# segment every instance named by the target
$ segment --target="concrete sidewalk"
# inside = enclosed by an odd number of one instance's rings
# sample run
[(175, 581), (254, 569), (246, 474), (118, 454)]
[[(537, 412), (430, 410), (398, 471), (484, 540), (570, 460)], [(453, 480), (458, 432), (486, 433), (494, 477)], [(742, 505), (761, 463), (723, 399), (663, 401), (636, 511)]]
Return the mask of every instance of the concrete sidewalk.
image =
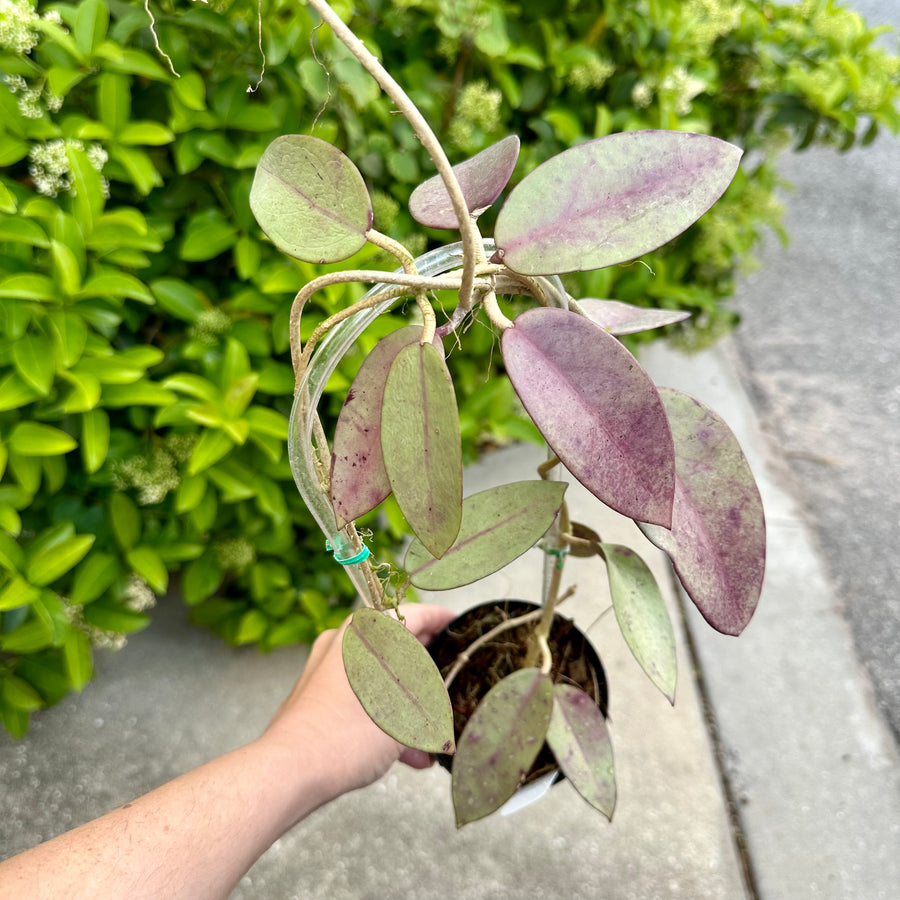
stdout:
[[(868, 683), (854, 656), (848, 631), (791, 499), (780, 487), (726, 341), (713, 351), (687, 360), (660, 346), (651, 348), (643, 359), (659, 382), (687, 390), (719, 410), (739, 435), (761, 484), (769, 521), (770, 559), (761, 609), (740, 640), (717, 635), (689, 610), (684, 620), (663, 557), (647, 545), (633, 524), (608, 513), (576, 484), (567, 495), (574, 518), (594, 524), (607, 540), (642, 543), (665, 591), (679, 634), (679, 681), (673, 710), (634, 664), (611, 615), (596, 619), (608, 603), (601, 563), (574, 559), (566, 574), (580, 589), (564, 610), (588, 631), (608, 670), (619, 795), (614, 822), (605, 823), (564, 783), (538, 804), (509, 818), (496, 816), (455, 831), (446, 773), (438, 768), (419, 773), (397, 766), (385, 779), (316, 813), (273, 846), (232, 895), (243, 900), (306, 898), (318, 900), (457, 900), (561, 898), (763, 900), (875, 900), (896, 897), (900, 878), (900, 759), (873, 705)], [(181, 603), (169, 598), (156, 612), (153, 625), (119, 654), (100, 654), (96, 679), (83, 693), (39, 715), (24, 742), (0, 736), (0, 856), (11, 855), (113, 807), (258, 734), (294, 681), (305, 653), (289, 648), (266, 657), (253, 650), (233, 651), (205, 632), (188, 626)], [(539, 598), (540, 554), (533, 551), (487, 582), (434, 598), (458, 610), (497, 597)], [(467, 473), (466, 492), (533, 475), (538, 449), (524, 445), (491, 455)], [(720, 743), (718, 758), (710, 733), (710, 716)], [(701, 667), (695, 674), (691, 644)]]

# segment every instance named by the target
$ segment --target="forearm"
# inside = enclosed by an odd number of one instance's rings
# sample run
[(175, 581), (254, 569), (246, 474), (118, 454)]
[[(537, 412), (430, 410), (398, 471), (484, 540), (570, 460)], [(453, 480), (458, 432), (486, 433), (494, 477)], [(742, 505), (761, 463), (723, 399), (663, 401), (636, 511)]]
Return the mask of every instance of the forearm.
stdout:
[(292, 747), (267, 736), (205, 764), (125, 806), (0, 865), (0, 896), (42, 898), (141, 900), (153, 898), (207, 900), (226, 898), (237, 882), (273, 841), (335, 793), (329, 773), (335, 761), (323, 759), (312, 740), (307, 746)]

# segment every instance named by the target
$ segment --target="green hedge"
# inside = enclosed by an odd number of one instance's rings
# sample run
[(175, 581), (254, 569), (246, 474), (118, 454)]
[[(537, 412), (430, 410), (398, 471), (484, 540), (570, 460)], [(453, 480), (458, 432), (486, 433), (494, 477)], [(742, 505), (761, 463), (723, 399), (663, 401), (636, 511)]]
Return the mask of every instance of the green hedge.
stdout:
[[(375, 193), (377, 226), (402, 239), (414, 230), (404, 207), (409, 191), (432, 171), (410, 130), (326, 30), (315, 30), (306, 7), (278, 0), (262, 3), (264, 78), (255, 2), (153, 3), (160, 53), (141, 2), (30, 3), (5, 0), (0, 19), (0, 463), (0, 717), (11, 734), (23, 735), (31, 712), (83, 687), (91, 677), (93, 646), (118, 645), (147, 623), (154, 598), (177, 584), (195, 619), (234, 643), (270, 647), (311, 638), (343, 617), (353, 597), (293, 488), (285, 445), (294, 378), (288, 360), (288, 313), (293, 295), (318, 269), (281, 257), (260, 234), (246, 203), (255, 163), (269, 140), (282, 133), (310, 131), (338, 143), (357, 161)], [(842, 147), (872, 139), (879, 125), (897, 129), (898, 59), (872, 47), (873, 35), (856, 16), (821, 1), (790, 6), (709, 0), (606, 3), (541, 1), (515, 6), (494, 0), (371, 2), (336, 6), (406, 85), (459, 159), (512, 131), (525, 141), (517, 177), (573, 142), (618, 130), (659, 127), (711, 132), (753, 150), (735, 185), (709, 216), (672, 248), (638, 264), (583, 277), (581, 292), (694, 310), (693, 341), (717, 334), (733, 320), (723, 301), (764, 226), (780, 227), (773, 159), (785, 146), (827, 142)], [(454, 359), (467, 448), (528, 434), (509, 391), (484, 378), (492, 336), (484, 329), (484, 359)], [(343, 286), (316, 295), (320, 317), (347, 304)], [(335, 392), (346, 387), (353, 361), (333, 379)], [(412, 237), (413, 250), (423, 248), (435, 235)]]

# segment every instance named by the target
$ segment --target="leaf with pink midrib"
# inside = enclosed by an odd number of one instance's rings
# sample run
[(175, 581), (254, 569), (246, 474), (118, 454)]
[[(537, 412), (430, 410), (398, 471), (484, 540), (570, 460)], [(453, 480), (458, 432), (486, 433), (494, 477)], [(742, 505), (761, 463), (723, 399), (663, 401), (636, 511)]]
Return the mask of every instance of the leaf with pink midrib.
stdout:
[(381, 444), (382, 415), (385, 385), (390, 368), (401, 349), (421, 339), (423, 328), (418, 325), (409, 325), (392, 332), (378, 342), (361, 365), (344, 402), (335, 428), (331, 466), (331, 497), (338, 528), (372, 510), (390, 494), (391, 489), (384, 463)]
[(460, 529), (462, 514), (462, 462), (459, 417), (452, 380), (441, 352), (432, 344), (415, 343), (402, 348), (391, 366), (385, 386), (381, 438), (385, 469), (395, 498), (402, 513), (416, 536), (434, 557), (441, 558), (455, 541)]
[(660, 391), (672, 427), (676, 451), (676, 488), (671, 530), (639, 523), (646, 536), (670, 557), (683, 587), (709, 624), (721, 633), (737, 635), (746, 627), (757, 606), (762, 586), (765, 565), (766, 539), (765, 518), (760, 495), (752, 473), (736, 438), (722, 419), (698, 400), (674, 389), (665, 388)]
[(708, 135), (660, 130), (648, 130), (609, 135), (589, 141), (558, 154), (534, 169), (513, 189), (498, 215), (495, 228), (496, 259), (520, 274), (543, 275), (592, 270), (632, 260), (663, 245), (688, 228), (717, 201), (734, 177), (742, 152), (738, 147)]
[[(467, 160), (453, 167), (470, 215), (477, 216), (492, 205), (508, 182), (517, 161), (520, 143), (517, 136), (509, 136), (494, 144)], [(446, 229), (459, 229), (459, 223), (448, 192), (441, 177), (434, 176), (417, 187), (410, 196), (409, 209), (414, 219), (425, 226)]]
[(537, 428), (572, 475), (602, 501), (621, 514), (666, 527), (670, 525), (675, 476), (674, 451), (668, 421), (654, 383), (620, 342), (587, 319), (569, 311), (552, 308), (535, 308), (522, 313), (501, 337), (501, 349), (509, 378)]

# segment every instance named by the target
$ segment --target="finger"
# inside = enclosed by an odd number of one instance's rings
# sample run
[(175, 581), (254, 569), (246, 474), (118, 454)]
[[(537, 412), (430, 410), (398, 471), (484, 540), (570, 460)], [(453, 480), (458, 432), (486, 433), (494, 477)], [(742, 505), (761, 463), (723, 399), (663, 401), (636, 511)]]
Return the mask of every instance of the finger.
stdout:
[(421, 750), (410, 748), (404, 748), (399, 757), (400, 761), (409, 766), (416, 769), (425, 769), (431, 767), (434, 762), (434, 757), (430, 754)]

